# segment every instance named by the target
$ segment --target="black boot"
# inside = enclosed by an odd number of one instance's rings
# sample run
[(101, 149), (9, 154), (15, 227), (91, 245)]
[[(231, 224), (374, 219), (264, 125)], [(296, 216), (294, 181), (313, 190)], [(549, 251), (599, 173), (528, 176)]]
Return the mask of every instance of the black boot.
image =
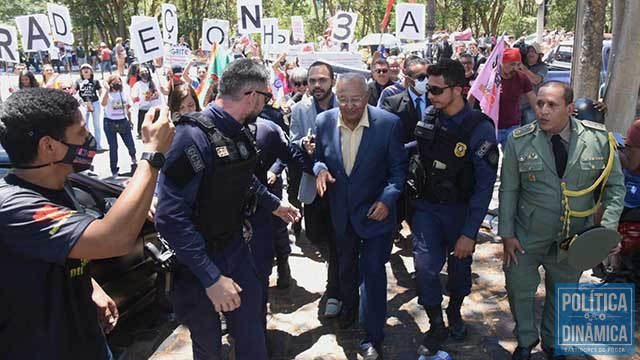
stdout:
[(465, 323), (461, 316), (460, 310), (464, 297), (456, 298), (458, 297), (450, 297), (449, 305), (446, 310), (447, 317), (448, 321), (448, 326), (450, 335), (453, 339), (457, 341), (461, 341), (465, 339), (467, 331)]
[(530, 360), (532, 350), (538, 345), (539, 341), (540, 340), (536, 340), (534, 343), (529, 346), (526, 347), (522, 346), (518, 346), (513, 353), (511, 360)]
[(277, 256), (277, 269), (278, 275), (277, 284), (277, 288), (282, 289), (288, 288), (291, 284), (292, 280), (290, 268), (288, 262), (288, 255)]
[(442, 310), (440, 306), (436, 306), (434, 307), (425, 308), (430, 321), (430, 328), (427, 332), (418, 351), (419, 355), (434, 356), (442, 347), (442, 345), (447, 338), (448, 333), (443, 321)]

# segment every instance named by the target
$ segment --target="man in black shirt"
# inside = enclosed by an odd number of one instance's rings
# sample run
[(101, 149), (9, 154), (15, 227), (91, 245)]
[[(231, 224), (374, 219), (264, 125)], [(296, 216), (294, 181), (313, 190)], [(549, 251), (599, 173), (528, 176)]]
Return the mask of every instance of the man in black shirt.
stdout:
[[(0, 282), (0, 344), (3, 359), (108, 359), (110, 355), (96, 315), (96, 304), (92, 300), (104, 293), (90, 277), (89, 260), (124, 255), (134, 247), (137, 236), (144, 222), (152, 197), (163, 152), (167, 151), (173, 138), (174, 128), (169, 119), (167, 110), (162, 110), (159, 120), (152, 122), (157, 109), (150, 111), (143, 126), (143, 149), (150, 153), (138, 168), (126, 189), (104, 218), (97, 219), (79, 210), (71, 191), (65, 185), (67, 175), (74, 171), (82, 171), (89, 167), (96, 151), (95, 139), (86, 130), (76, 99), (62, 91), (43, 88), (33, 88), (15, 93), (0, 107), (0, 142), (7, 152), (15, 169), (0, 182), (0, 274), (5, 274)], [(117, 314), (114, 304), (107, 303), (104, 312), (112, 318), (104, 318), (112, 327)]]

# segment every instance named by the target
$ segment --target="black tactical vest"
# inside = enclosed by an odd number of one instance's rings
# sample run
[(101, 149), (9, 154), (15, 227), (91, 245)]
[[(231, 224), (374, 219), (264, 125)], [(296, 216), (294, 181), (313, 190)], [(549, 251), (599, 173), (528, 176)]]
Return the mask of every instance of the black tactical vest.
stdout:
[(418, 142), (419, 157), (425, 173), (425, 177), (420, 198), (436, 204), (459, 204), (468, 202), (473, 193), (474, 182), (473, 152), (470, 146), (470, 136), (474, 128), (484, 119), (483, 114), (474, 110), (471, 116), (466, 117), (460, 126), (447, 127), (441, 124), (439, 120), (440, 112), (431, 106), (422, 121), (418, 123), (415, 134)]
[(200, 113), (191, 113), (181, 116), (180, 121), (189, 121), (194, 123), (205, 132), (213, 153), (214, 164), (213, 173), (204, 175), (197, 195), (196, 208), (193, 214), (193, 221), (199, 231), (205, 238), (209, 246), (215, 251), (219, 251), (237, 239), (241, 238), (243, 233), (243, 224), (250, 206), (251, 200), (249, 188), (250, 182), (258, 162), (258, 153), (255, 143), (255, 138), (245, 126), (238, 135), (232, 138), (226, 136), (217, 129), (211, 119)]

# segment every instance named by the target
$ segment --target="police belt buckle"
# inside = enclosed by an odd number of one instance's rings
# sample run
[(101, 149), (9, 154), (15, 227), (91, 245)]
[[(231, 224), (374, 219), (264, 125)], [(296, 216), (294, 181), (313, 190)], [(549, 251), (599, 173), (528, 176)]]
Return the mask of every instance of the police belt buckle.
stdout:
[(243, 227), (242, 231), (243, 241), (247, 244), (249, 244), (252, 238), (252, 227), (250, 223), (247, 219), (243, 219)]
[(574, 235), (567, 238), (559, 244), (558, 261), (567, 260), (570, 266), (579, 271), (584, 271), (592, 268), (600, 263), (607, 257), (609, 253), (620, 241), (621, 237), (617, 231), (600, 226), (593, 226), (579, 232)]

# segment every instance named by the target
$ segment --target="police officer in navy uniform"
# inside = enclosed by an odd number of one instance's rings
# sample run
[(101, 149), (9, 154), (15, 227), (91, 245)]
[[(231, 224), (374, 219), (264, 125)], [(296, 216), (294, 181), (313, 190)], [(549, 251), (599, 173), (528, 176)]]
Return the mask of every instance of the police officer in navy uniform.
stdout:
[[(438, 63), (428, 67), (428, 98), (432, 105), (416, 127), (415, 134), (417, 139), (418, 155), (414, 156), (410, 164), (410, 185), (415, 191), (416, 205), (412, 221), (413, 247), (419, 303), (424, 306), (430, 321), (430, 327), (418, 351), (425, 355), (435, 354), (449, 335), (455, 340), (463, 340), (466, 335), (466, 328), (460, 310), (464, 298), (471, 292), (471, 266), (477, 232), (483, 220), (490, 202), (497, 171), (498, 152), (494, 126), (490, 118), (470, 107), (463, 98), (462, 94), (465, 70), (457, 60), (441, 59)], [(439, 275), (447, 261), (449, 302), (446, 312), (449, 329), (445, 327), (441, 308), (442, 292)]]
[(250, 199), (256, 195), (259, 204), (287, 221), (295, 221), (300, 215), (294, 207), (280, 205), (279, 199), (269, 193), (253, 174), (258, 161), (255, 141), (245, 123), (254, 122), (264, 105), (271, 97), (267, 87), (269, 75), (265, 68), (249, 60), (242, 59), (231, 63), (220, 78), (218, 99), (202, 112), (183, 115), (176, 127), (176, 136), (157, 185), (158, 203), (156, 213), (156, 226), (161, 235), (167, 240), (175, 251), (180, 264), (174, 271), (173, 289), (170, 295), (178, 319), (190, 329), (194, 359), (219, 359), (221, 346), (220, 312), (225, 312), (229, 333), (235, 338), (236, 356), (240, 359), (267, 359), (263, 327), (261, 304), (262, 292), (248, 246), (251, 235), (245, 215), (252, 206)]

